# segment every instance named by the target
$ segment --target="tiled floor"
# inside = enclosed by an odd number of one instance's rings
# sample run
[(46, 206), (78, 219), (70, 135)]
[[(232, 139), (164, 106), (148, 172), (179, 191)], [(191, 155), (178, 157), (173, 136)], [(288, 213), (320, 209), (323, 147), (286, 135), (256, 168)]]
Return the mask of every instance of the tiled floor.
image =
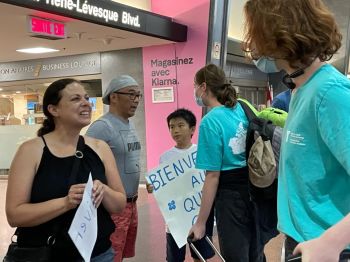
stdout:
[[(159, 210), (156, 204), (156, 202), (152, 195), (147, 194), (145, 188), (141, 186), (139, 192), (138, 209), (139, 207), (139, 227), (137, 243), (136, 257), (129, 259), (125, 259), (126, 262), (165, 262), (165, 230), (164, 223)], [(6, 220), (5, 211), (5, 200), (7, 181), (5, 180), (0, 180), (0, 240), (0, 261), (1, 261), (9, 243), (14, 230), (14, 229), (9, 226)], [(268, 262), (279, 262), (281, 240), (281, 236), (280, 236), (270, 241), (266, 248), (266, 253)], [(210, 262), (215, 262), (220, 261), (219, 257), (214, 257)], [(214, 237), (214, 243), (217, 247), (217, 237)], [(192, 261), (188, 255), (185, 261)]]

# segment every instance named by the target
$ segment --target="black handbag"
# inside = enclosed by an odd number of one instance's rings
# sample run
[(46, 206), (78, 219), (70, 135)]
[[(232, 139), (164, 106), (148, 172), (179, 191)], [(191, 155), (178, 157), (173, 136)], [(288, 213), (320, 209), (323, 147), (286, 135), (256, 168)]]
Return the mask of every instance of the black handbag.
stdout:
[(8, 250), (5, 257), (3, 261), (6, 262), (48, 262), (52, 260), (52, 247), (54, 243), (55, 242), (49, 243), (49, 239), (48, 242), (46, 246), (38, 247), (19, 247), (17, 242), (11, 241), (13, 242), (9, 245)]
[[(54, 253), (53, 249), (55, 245), (55, 235), (60, 232), (58, 226), (54, 231), (53, 235), (48, 238), (46, 245), (37, 247), (20, 247), (17, 242), (13, 240), (13, 238), (19, 234), (18, 229), (15, 232), (12, 238), (11, 243), (8, 248), (8, 250), (4, 258), (3, 262), (48, 262), (52, 261), (54, 256), (53, 253)], [(83, 150), (85, 145), (83, 137), (79, 135), (79, 138), (75, 155), (76, 157), (73, 164), (70, 177), (69, 184), (71, 185), (75, 182), (77, 175), (79, 169), (80, 161), (83, 157)]]

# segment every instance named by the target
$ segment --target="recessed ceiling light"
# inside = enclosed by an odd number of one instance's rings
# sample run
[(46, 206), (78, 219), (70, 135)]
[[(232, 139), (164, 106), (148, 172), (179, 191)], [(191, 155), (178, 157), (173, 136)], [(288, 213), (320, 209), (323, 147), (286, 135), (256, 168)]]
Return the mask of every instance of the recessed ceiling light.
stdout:
[(0, 88), (0, 91), (3, 91), (3, 88)]
[(21, 93), (21, 91), (16, 91), (16, 95), (17, 94)]
[(18, 49), (15, 51), (25, 53), (38, 54), (43, 53), (56, 52), (60, 50), (54, 49), (41, 47), (38, 47), (34, 48)]

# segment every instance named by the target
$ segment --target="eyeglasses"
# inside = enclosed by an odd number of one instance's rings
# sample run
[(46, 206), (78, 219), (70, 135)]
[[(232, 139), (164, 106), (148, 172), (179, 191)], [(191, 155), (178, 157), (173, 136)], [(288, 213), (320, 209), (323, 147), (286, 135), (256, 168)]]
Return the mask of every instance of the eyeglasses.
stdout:
[(141, 93), (121, 92), (116, 91), (116, 92), (113, 93), (124, 95), (128, 95), (130, 100), (134, 101), (136, 98), (141, 99), (142, 99), (143, 95)]

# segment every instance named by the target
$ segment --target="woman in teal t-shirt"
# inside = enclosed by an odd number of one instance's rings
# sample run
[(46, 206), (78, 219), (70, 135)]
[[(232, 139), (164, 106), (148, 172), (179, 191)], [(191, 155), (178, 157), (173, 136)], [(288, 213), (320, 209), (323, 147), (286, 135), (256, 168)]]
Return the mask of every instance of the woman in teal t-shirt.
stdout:
[(286, 236), (285, 249), (287, 262), (289, 256), (300, 254), (303, 262), (320, 262), (339, 261), (339, 253), (350, 244), (350, 125), (349, 117), (350, 107), (350, 81), (332, 66), (325, 63), (337, 52), (341, 45), (341, 35), (333, 15), (320, 0), (248, 0), (245, 5), (246, 25), (245, 50), (250, 53), (257, 67), (266, 73), (274, 73), (283, 69), (288, 73), (282, 80), (292, 91), (292, 97), (282, 139), (281, 154), (279, 165), (278, 204), (278, 228)]
[(248, 121), (241, 106), (237, 101), (237, 96), (233, 87), (227, 82), (224, 71), (215, 65), (209, 64), (198, 71), (195, 76), (195, 96), (197, 104), (201, 106), (207, 106), (210, 110), (203, 118), (200, 124), (196, 164), (196, 168), (206, 170), (206, 177), (203, 189), (203, 194), (201, 206), (197, 221), (189, 232), (194, 235), (194, 239), (201, 239), (205, 233), (205, 224), (215, 199), (215, 211), (220, 249), (226, 261), (245, 262), (264, 262), (263, 246), (258, 239), (252, 204), (249, 198), (248, 187), (248, 172), (246, 166), (245, 150)]

